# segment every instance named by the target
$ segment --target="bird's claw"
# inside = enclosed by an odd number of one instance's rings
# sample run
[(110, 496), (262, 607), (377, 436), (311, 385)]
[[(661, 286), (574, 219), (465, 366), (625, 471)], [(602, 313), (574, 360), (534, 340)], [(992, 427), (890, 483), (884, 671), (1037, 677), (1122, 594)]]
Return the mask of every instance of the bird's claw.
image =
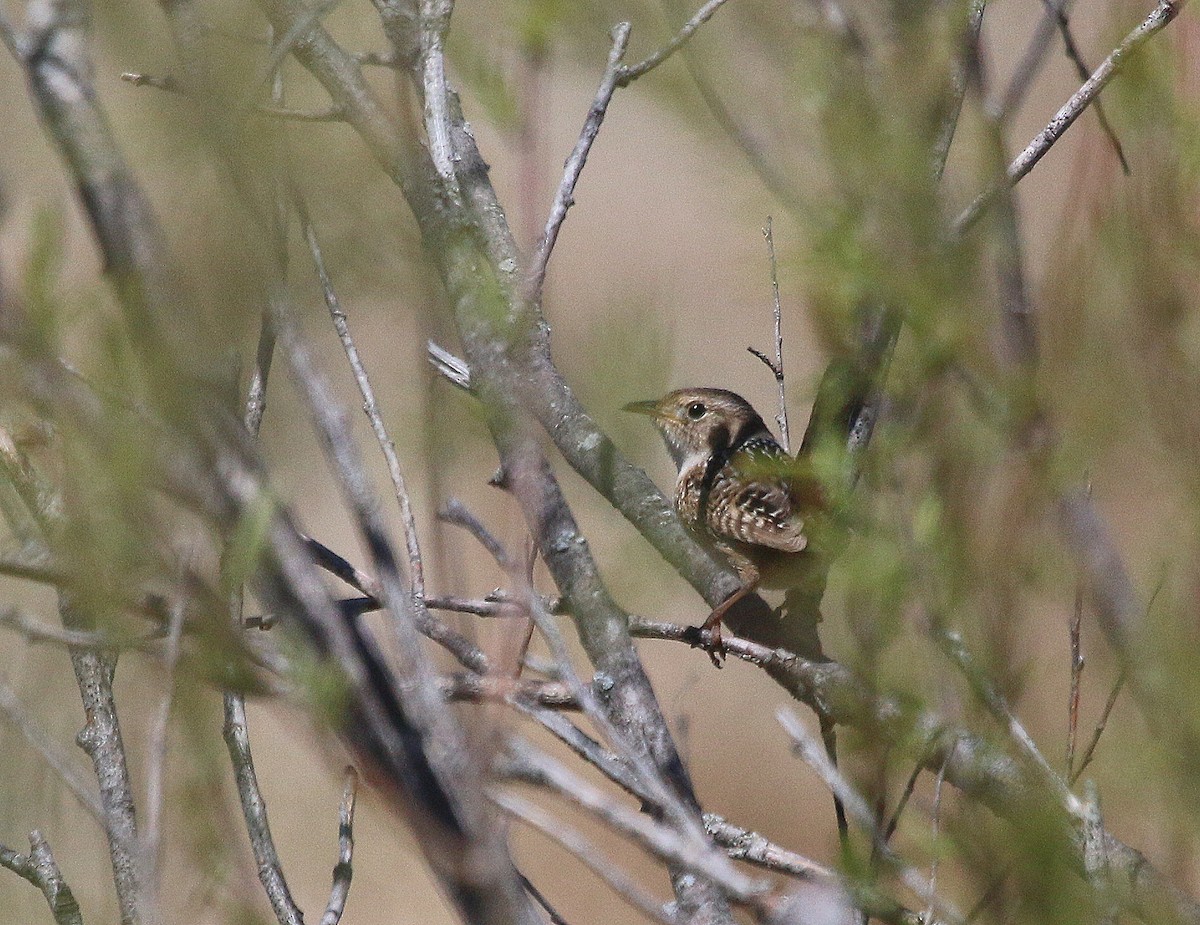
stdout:
[(698, 626), (690, 626), (686, 628), (682, 637), (691, 647), (704, 649), (708, 654), (715, 667), (719, 669), (723, 667), (723, 662), (727, 654), (723, 641), (720, 624), (710, 626), (706, 625)]

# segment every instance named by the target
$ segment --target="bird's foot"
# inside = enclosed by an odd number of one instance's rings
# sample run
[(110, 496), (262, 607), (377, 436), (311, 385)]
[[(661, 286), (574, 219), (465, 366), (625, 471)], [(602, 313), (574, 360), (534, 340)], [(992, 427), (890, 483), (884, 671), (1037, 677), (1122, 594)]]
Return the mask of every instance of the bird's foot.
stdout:
[(685, 629), (682, 639), (694, 648), (700, 648), (706, 651), (714, 665), (718, 669), (723, 668), (723, 662), (727, 654), (723, 641), (719, 622), (711, 625), (707, 622), (700, 626), (690, 626)]

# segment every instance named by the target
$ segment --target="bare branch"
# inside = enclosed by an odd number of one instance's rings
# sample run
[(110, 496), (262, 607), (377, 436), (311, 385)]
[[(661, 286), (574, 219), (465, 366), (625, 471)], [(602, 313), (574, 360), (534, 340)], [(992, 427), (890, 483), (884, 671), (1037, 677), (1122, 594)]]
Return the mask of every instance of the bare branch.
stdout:
[(612, 42), (607, 66), (577, 142), (565, 165), (563, 176), (558, 188), (543, 232), (539, 240), (530, 263), (524, 290), (526, 298), (540, 302), (549, 260), (568, 210), (573, 203), (574, 189), (587, 160), (592, 145), (597, 135), (618, 82), (621, 61), (627, 48), (630, 31), (629, 23), (621, 23), (612, 30)]
[(730, 858), (803, 879), (837, 880), (839, 874), (799, 854), (772, 843), (759, 833), (736, 826), (717, 814), (704, 813), (704, 828), (718, 845), (723, 847)]
[[(879, 744), (896, 748), (936, 774), (946, 761), (946, 781), (1002, 817), (1018, 822), (1033, 799), (1044, 807), (1045, 781), (1028, 773), (1029, 762), (1020, 764), (966, 728), (956, 727), (929, 711), (911, 712), (904, 704), (878, 695), (846, 668), (833, 661), (817, 662), (726, 634), (727, 653), (761, 667), (798, 700), (819, 703), (835, 723), (869, 731)], [(1126, 878), (1130, 888), (1129, 898), (1133, 909), (1169, 908), (1183, 922), (1200, 925), (1200, 904), (1167, 882), (1141, 853), (1106, 833), (1105, 847), (1114, 870)], [(695, 627), (634, 618), (629, 629), (635, 637), (696, 644)], [(1073, 797), (1061, 803), (1064, 819), (1077, 831), (1084, 821), (1082, 801)]]
[(772, 221), (769, 216), (762, 232), (767, 243), (770, 264), (773, 295), (773, 308), (775, 357), (773, 362), (767, 355), (753, 347), (746, 348), (769, 368), (777, 384), (779, 408), (776, 420), (781, 438), (781, 443), (786, 453), (791, 453), (786, 400), (785, 379), (782, 352), (782, 330), (781, 305), (777, 263), (772, 230)]
[(761, 913), (767, 911), (771, 891), (769, 883), (748, 877), (735, 868), (726, 856), (704, 839), (698, 839), (669, 828), (625, 807), (548, 756), (514, 740), (509, 745), (509, 759), (503, 767), (506, 774), (545, 787), (590, 812), (661, 859), (680, 864), (720, 884), (731, 898)]
[(1091, 738), (1080, 759), (1078, 766), (1070, 773), (1069, 782), (1073, 787), (1093, 759), (1096, 748), (1107, 726), (1109, 718), (1126, 680), (1126, 675), (1123, 670), (1119, 675), (1108, 697), (1100, 718), (1095, 727)]
[(142, 836), (142, 848), (148, 906), (157, 914), (159, 888), (161, 852), (161, 825), (170, 718), (175, 695), (176, 675), (183, 632), (186, 609), (182, 602), (176, 602), (171, 609), (164, 659), (164, 692), (149, 734), (146, 767), (146, 822)]
[[(298, 110), (275, 104), (265, 104), (257, 103), (251, 108), (254, 113), (290, 121), (314, 123), (341, 122), (348, 121), (344, 106), (334, 105), (318, 110)], [(188, 95), (186, 88), (175, 78), (169, 75), (158, 76), (137, 72), (125, 72), (120, 75), (121, 79), (137, 87), (148, 87), (185, 96)]]
[(545, 811), (533, 803), (514, 794), (493, 790), (489, 795), (490, 799), (507, 814), (535, 829), (556, 842), (582, 862), (607, 884), (617, 895), (650, 918), (666, 925), (680, 925), (679, 919), (645, 893), (635, 879), (622, 872), (616, 864), (607, 858), (586, 838), (559, 818)]
[(56, 925), (83, 925), (81, 911), (54, 858), (48, 843), (39, 831), (35, 830), (29, 834), (30, 855), (21, 855), (0, 845), (0, 866), (12, 871), (42, 891), (48, 903)]
[(616, 86), (625, 87), (665, 61), (685, 44), (705, 22), (707, 22), (727, 0), (708, 0), (684, 25), (676, 35), (663, 47), (636, 65), (620, 67)]
[[(122, 925), (135, 925), (140, 921), (143, 883), (138, 849), (139, 843), (132, 784), (118, 718), (112, 685), (117, 656), (95, 649), (71, 649), (71, 659), (82, 701), (85, 723), (76, 740), (90, 758), (99, 784), (104, 826), (108, 842)], [(65, 596), (60, 596), (60, 613), (67, 629), (94, 631), (95, 622), (78, 611)]]
[[(222, 736), (228, 752), (245, 824), (260, 883), (279, 925), (303, 925), (303, 915), (291, 894), (270, 827), (267, 806), (259, 784), (251, 746), (244, 694), (232, 690), (223, 692), (223, 713)], [(242, 421), (250, 437), (257, 441), (266, 409), (268, 388), (277, 340), (269, 305), (262, 310), (254, 366), (251, 373)], [(283, 178), (275, 178), (276, 209), (271, 229), (279, 245), (286, 237), (285, 214), (278, 206)], [(283, 277), (285, 272), (286, 248), (277, 245), (276, 258), (279, 264), (268, 301), (282, 298)], [(240, 628), (244, 621), (244, 592), (239, 588), (231, 600), (231, 616), (234, 626)], [(275, 80), (272, 90), (272, 102), (282, 101), (282, 86)]]
[[(937, 897), (929, 881), (925, 880), (917, 869), (900, 858), (883, 839), (874, 814), (867, 802), (853, 787), (830, 761), (823, 744), (810, 734), (788, 708), (782, 706), (775, 715), (797, 747), (797, 753), (817, 774), (842, 803), (847, 813), (869, 836), (880, 857), (892, 865), (908, 887), (946, 920), (952, 922), (962, 922), (962, 916), (946, 901)], [(946, 764), (953, 753), (953, 745), (944, 762)]]
[(1058, 140), (1098, 95), (1113, 77), (1121, 71), (1127, 61), (1145, 42), (1171, 22), (1185, 6), (1187, 0), (1161, 0), (1148, 16), (1111, 52), (1086, 81), (1059, 110), (1046, 126), (1009, 165), (1004, 183), (980, 194), (955, 220), (952, 227), (954, 235), (961, 236), (971, 227), (1004, 189), (1013, 186), (1023, 178)]
[(1078, 725), (1082, 675), (1085, 664), (1082, 648), (1081, 632), (1084, 590), (1082, 580), (1077, 580), (1072, 617), (1069, 623), (1070, 657), (1070, 685), (1068, 701), (1068, 731), (1066, 753), (1066, 773), (1069, 780), (1073, 777)]
[[(1065, 51), (1069, 59), (1075, 64), (1078, 77), (1083, 80), (1087, 80), (1091, 72), (1084, 60), (1074, 38), (1066, 11), (1064, 0), (1042, 0), (1047, 10), (1055, 17), (1063, 42)], [(1120, 141), (1106, 114), (1102, 101), (1098, 99), (1094, 102), (1093, 107), (1102, 130), (1113, 148), (1123, 172), (1127, 176), (1132, 173)]]
[(234, 777), (259, 878), (277, 921), (282, 925), (303, 925), (303, 915), (291, 895), (271, 832), (266, 805), (259, 786), (250, 743), (244, 696), (227, 691), (224, 695), (224, 717), (222, 734), (230, 756)]
[[(398, 672), (405, 683), (397, 688), (400, 714), (411, 727), (404, 761), (420, 761), (422, 784), (436, 793), (442, 820), (431, 814), (424, 824), (450, 826), (444, 835), (428, 830), (422, 844), (426, 853), (469, 921), (494, 916), (503, 921), (533, 923), (537, 916), (519, 882), (501, 836), (487, 819), (478, 773), (464, 742), (462, 729), (437, 690), (435, 674), (421, 646), (413, 614), (411, 590), (406, 589), (374, 493), (350, 433), (348, 421), (324, 377), (319, 374), (286, 306), (275, 305), (274, 323), (293, 378), (309, 410), (355, 524), (372, 557), (392, 626)], [(488, 893), (486, 901), (479, 899), (480, 890)]]
[(439, 688), (448, 700), (474, 702), (509, 702), (515, 697), (549, 708), (579, 710), (583, 708), (577, 697), (568, 685), (552, 681), (524, 681), (498, 675), (479, 675), (471, 673), (459, 673), (439, 679)]
[(35, 723), (28, 711), (8, 686), (0, 683), (0, 712), (21, 734), (47, 765), (55, 772), (85, 811), (100, 825), (104, 827), (104, 812), (99, 800), (71, 765), (71, 759), (40, 726)]
[(940, 181), (942, 177), (956, 131), (967, 82), (967, 63), (980, 34), (986, 4), (986, 0), (971, 0), (969, 8), (965, 32), (963, 37), (967, 49), (956, 58), (950, 80), (948, 110), (940, 126), (932, 154), (933, 176)]
[[(463, 665), (481, 674), (488, 671), (488, 662), (483, 653), (468, 640), (431, 616), (425, 601), (426, 594), (422, 556), (411, 500), (394, 444), (387, 431), (368, 374), (357, 349), (346, 316), (327, 272), (322, 252), (304, 202), (297, 193), (294, 198), (303, 234), (308, 245), (328, 310), (363, 400), (362, 406), (385, 460), (401, 516), (410, 577), (413, 614), (419, 631), (452, 652)], [(378, 598), (383, 590), (376, 585), (376, 592), (362, 591)]]
[(343, 914), (351, 885), (353, 870), (352, 866), (354, 845), (353, 827), (358, 781), (358, 776), (353, 767), (346, 767), (345, 772), (345, 782), (343, 796), (339, 811), (339, 846), (338, 861), (333, 870), (333, 883), (325, 912), (319, 925), (338, 925)]

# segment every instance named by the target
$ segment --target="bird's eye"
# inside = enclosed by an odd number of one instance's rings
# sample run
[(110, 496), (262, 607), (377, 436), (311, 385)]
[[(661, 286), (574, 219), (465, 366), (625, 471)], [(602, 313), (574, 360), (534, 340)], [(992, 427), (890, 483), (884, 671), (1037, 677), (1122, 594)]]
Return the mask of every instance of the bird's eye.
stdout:
[(700, 402), (694, 402), (689, 404), (686, 410), (688, 417), (693, 420), (698, 420), (703, 417), (706, 412), (706, 408), (704, 404)]

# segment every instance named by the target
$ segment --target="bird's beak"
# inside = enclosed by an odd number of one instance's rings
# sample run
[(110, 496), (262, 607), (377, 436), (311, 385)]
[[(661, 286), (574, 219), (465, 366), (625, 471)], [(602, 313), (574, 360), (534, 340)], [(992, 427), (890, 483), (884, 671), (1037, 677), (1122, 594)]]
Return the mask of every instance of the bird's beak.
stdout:
[(656, 400), (645, 400), (632, 402), (623, 406), (621, 410), (634, 413), (646, 415), (655, 418), (662, 417)]

